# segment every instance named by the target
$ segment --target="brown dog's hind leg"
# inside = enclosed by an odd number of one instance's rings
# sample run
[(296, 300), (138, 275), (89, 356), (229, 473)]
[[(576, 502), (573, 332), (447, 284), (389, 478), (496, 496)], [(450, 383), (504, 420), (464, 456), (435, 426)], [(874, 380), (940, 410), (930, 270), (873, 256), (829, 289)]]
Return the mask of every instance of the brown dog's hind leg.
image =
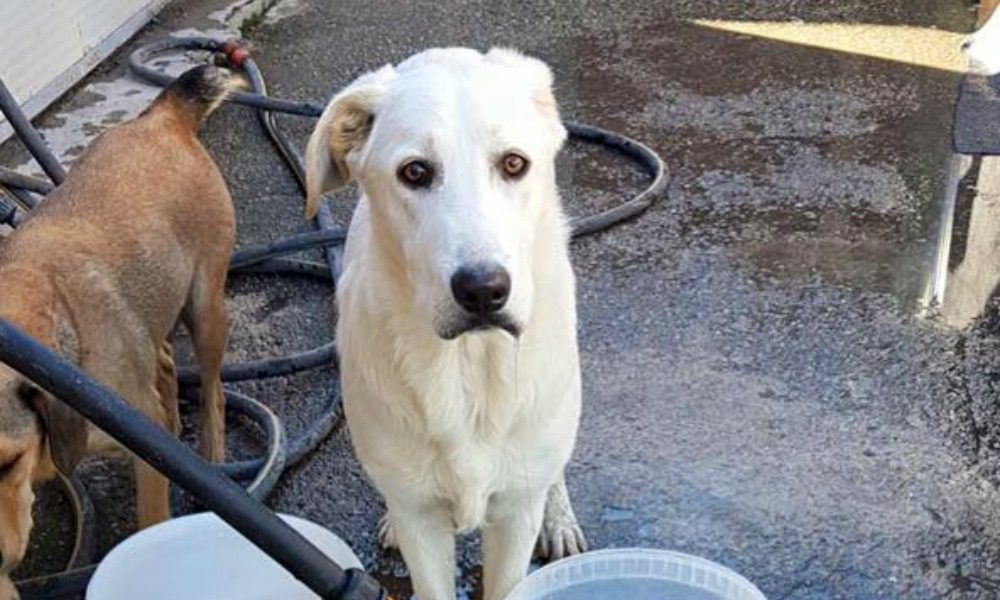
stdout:
[(228, 263), (214, 269), (200, 269), (193, 286), (184, 314), (184, 319), (193, 340), (201, 375), (201, 412), (200, 447), (202, 455), (208, 460), (219, 464), (225, 460), (225, 404), (220, 377), (227, 336), (227, 326), (224, 296), (225, 275)]
[[(170, 515), (169, 490), (169, 480), (139, 458), (133, 457), (136, 493), (136, 514), (138, 527), (142, 529), (169, 519)], [(150, 398), (156, 400), (142, 403), (139, 405), (149, 406), (153, 413), (148, 415), (152, 420), (165, 429), (170, 429), (170, 416), (164, 408), (161, 398), (161, 393), (158, 388), (160, 379), (158, 374), (156, 387), (151, 386), (148, 392)]]
[(160, 405), (164, 408), (166, 419), (166, 429), (176, 436), (181, 434), (181, 425), (179, 412), (178, 389), (177, 376), (172, 345), (169, 339), (164, 341), (158, 353), (157, 375), (156, 384), (157, 392), (160, 398)]
[(140, 530), (170, 519), (169, 488), (169, 483), (168, 479), (136, 457), (134, 463), (136, 490), (136, 508), (137, 524)]

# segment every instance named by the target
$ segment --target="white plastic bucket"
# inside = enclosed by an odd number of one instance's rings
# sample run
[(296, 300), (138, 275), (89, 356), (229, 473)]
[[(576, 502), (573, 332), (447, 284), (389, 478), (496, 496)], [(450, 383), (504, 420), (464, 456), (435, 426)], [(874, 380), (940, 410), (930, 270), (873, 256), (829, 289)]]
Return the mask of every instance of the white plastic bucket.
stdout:
[[(135, 534), (114, 548), (100, 564), (87, 588), (86, 600), (315, 600), (319, 598), (270, 558), (214, 514), (202, 513), (171, 520)], [(361, 563), (350, 547), (332, 532), (314, 523), (290, 515), (280, 515), (282, 519), (298, 531), (343, 568), (362, 568)]]
[(515, 588), (506, 600), (767, 600), (752, 583), (732, 570), (704, 559), (672, 551), (641, 549), (610, 549), (586, 553), (553, 563), (532, 573)]

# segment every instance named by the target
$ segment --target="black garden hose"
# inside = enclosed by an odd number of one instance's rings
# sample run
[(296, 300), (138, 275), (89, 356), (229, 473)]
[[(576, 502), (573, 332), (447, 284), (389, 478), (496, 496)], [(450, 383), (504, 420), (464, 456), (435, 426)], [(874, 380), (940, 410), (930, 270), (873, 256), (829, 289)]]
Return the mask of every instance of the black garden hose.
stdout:
[(27, 211), (33, 209), (39, 204), (40, 200), (33, 195), (30, 190), (12, 186), (7, 188), (16, 203), (20, 205), (20, 207)]
[(16, 228), (19, 224), (23, 215), (16, 204), (0, 195), (0, 226), (6, 226), (12, 228)]
[(596, 214), (576, 218), (571, 221), (571, 234), (573, 238), (582, 237), (608, 229), (624, 221), (634, 218), (646, 211), (666, 189), (669, 182), (668, 172), (661, 158), (645, 144), (618, 134), (593, 126), (567, 121), (566, 126), (570, 136), (579, 140), (613, 149), (643, 166), (653, 181), (641, 193), (619, 205)]
[(18, 188), (26, 191), (33, 192), (44, 195), (50, 193), (55, 187), (52, 183), (26, 175), (8, 168), (0, 167), (0, 183), (7, 184), (16, 189)]

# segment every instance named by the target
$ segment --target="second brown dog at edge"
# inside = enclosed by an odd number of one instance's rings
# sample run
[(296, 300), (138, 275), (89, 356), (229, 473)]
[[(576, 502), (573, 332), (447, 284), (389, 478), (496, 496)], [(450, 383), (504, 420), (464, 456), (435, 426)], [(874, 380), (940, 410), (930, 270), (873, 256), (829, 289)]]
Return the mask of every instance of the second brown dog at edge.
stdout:
[[(171, 334), (179, 320), (191, 333), (202, 380), (200, 446), (203, 457), (216, 462), (224, 461), (224, 403), (220, 375), (228, 333), (223, 291), (235, 234), (235, 217), (231, 197), (218, 168), (196, 136), (201, 123), (241, 81), (227, 71), (204, 65), (182, 75), (138, 118), (104, 133), (77, 161), (65, 181), (12, 233), (0, 241), (0, 315), (78, 366), (170, 432), (178, 435), (180, 426)], [(111, 440), (62, 403), (0, 363), (0, 600), (15, 597), (8, 576), (24, 556), (32, 527), (33, 484), (60, 472), (69, 474), (85, 454), (116, 448)], [(135, 458), (137, 524), (143, 528), (169, 518), (169, 481)]]

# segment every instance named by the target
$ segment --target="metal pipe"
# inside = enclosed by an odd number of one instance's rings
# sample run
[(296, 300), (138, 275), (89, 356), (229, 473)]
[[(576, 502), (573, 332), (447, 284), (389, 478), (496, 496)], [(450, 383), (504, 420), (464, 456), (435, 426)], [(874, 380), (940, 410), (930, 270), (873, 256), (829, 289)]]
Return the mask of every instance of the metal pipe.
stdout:
[(248, 495), (245, 490), (224, 476), (183, 444), (85, 373), (0, 317), (0, 361), (5, 363), (81, 414), (150, 465), (189, 492), (323, 599), (383, 600), (386, 596), (381, 586), (361, 571), (352, 569), (346, 572), (296, 531)]
[(920, 300), (919, 315), (925, 317), (931, 314), (934, 309), (939, 309), (944, 305), (948, 276), (948, 268), (950, 259), (957, 198), (962, 179), (967, 175), (974, 162), (973, 157), (963, 154), (951, 154), (947, 170), (947, 179), (937, 227), (937, 237), (929, 271), (923, 294)]
[(62, 166), (48, 150), (42, 138), (34, 128), (5, 84), (0, 78), (0, 110), (4, 115), (21, 141), (52, 181), (57, 185), (63, 181), (66, 173)]

